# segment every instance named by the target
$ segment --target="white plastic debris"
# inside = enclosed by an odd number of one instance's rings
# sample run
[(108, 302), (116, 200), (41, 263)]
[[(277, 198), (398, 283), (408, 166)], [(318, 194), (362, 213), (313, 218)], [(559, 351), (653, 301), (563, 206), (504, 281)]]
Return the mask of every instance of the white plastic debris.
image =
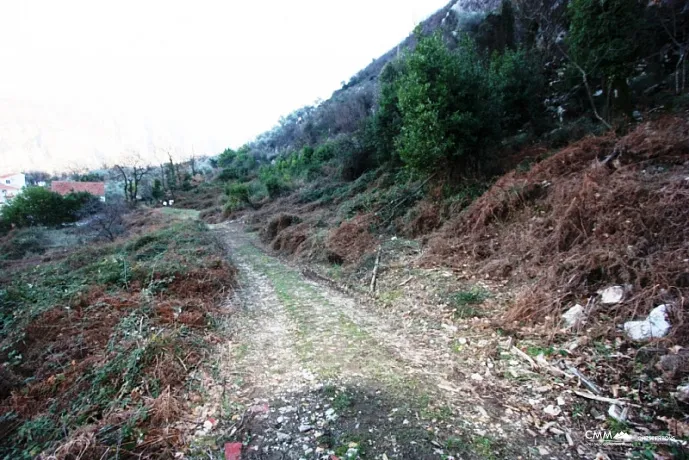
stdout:
[(624, 297), (625, 292), (623, 286), (611, 286), (599, 292), (601, 296), (601, 303), (607, 305), (613, 305), (618, 303), (622, 301)]
[(566, 329), (568, 329), (573, 327), (581, 321), (585, 316), (585, 310), (583, 306), (577, 303), (576, 305), (567, 310), (562, 316), (563, 321)]
[(612, 418), (620, 422), (626, 422), (628, 415), (628, 407), (623, 408), (616, 404), (612, 404), (609, 408), (608, 415)]
[(667, 319), (667, 315), (670, 305), (660, 305), (652, 310), (647, 318), (641, 321), (629, 321), (623, 324), (624, 330), (630, 339), (637, 341), (642, 341), (649, 340), (653, 338), (661, 338), (667, 335), (671, 327), (670, 323)]

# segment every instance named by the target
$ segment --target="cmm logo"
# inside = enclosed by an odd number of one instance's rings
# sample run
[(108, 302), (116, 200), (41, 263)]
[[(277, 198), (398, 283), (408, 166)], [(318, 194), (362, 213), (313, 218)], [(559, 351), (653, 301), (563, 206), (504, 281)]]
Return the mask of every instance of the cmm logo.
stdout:
[(609, 440), (614, 440), (615, 436), (612, 431), (596, 430), (587, 430), (584, 435), (587, 440), (598, 440), (602, 441)]

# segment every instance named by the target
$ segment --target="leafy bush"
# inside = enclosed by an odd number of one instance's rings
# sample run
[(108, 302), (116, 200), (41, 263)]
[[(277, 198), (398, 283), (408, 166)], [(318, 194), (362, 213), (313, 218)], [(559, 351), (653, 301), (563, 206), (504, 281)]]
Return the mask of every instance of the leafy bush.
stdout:
[(448, 50), (440, 34), (420, 39), (417, 49), (407, 57), (407, 71), (400, 81), (399, 92), (399, 106), (402, 117), (402, 129), (397, 141), (400, 157), (411, 168), (419, 171), (430, 172), (444, 167), (460, 173), (478, 169), (480, 157), (499, 139), (499, 98), (491, 89), (486, 69), (473, 43), (469, 41), (463, 41), (455, 52)]
[(250, 199), (250, 193), (248, 184), (244, 183), (232, 183), (226, 187), (225, 192), (227, 196), (227, 200), (224, 209), (226, 215), (242, 209), (253, 206), (253, 204)]
[(378, 104), (378, 108), (374, 116), (373, 121), (375, 136), (375, 143), (377, 159), (380, 163), (392, 160), (392, 161), (399, 160), (395, 147), (395, 138), (400, 134), (402, 127), (402, 116), (399, 106), (399, 83), (405, 71), (406, 63), (403, 59), (388, 63), (383, 69), (379, 77), (380, 87), (380, 94)]
[(528, 52), (523, 49), (515, 50), (506, 49), (502, 54), (494, 53), (490, 63), (490, 76), (491, 86), (496, 94), (500, 101), (500, 121), (504, 131), (508, 133), (514, 133), (528, 123), (538, 130), (543, 127), (545, 119), (545, 78), (541, 70), (543, 66), (539, 57), (534, 52)]
[(251, 154), (249, 146), (244, 146), (236, 151), (229, 149), (220, 154), (217, 160), (217, 165), (223, 169), (216, 179), (224, 182), (232, 180), (243, 180), (251, 176), (257, 167), (257, 161)]
[(643, 30), (643, 5), (637, 0), (572, 0), (569, 4), (571, 22), (568, 37), (568, 43), (573, 61), (587, 72), (589, 77), (600, 80), (606, 95), (617, 93), (619, 100), (617, 104), (628, 110), (630, 102), (627, 80), (634, 68), (634, 64), (639, 55), (643, 40), (640, 40), (640, 34)]
[(18, 227), (41, 225), (52, 227), (75, 221), (79, 218), (79, 211), (90, 202), (97, 199), (90, 194), (83, 192), (69, 194), (64, 197), (43, 187), (29, 187), (16, 197), (0, 211), (0, 219), (6, 223), (4, 225), (12, 224)]
[(314, 160), (319, 163), (323, 163), (328, 161), (332, 159), (335, 155), (335, 151), (334, 144), (329, 141), (324, 143), (317, 147), (314, 153)]

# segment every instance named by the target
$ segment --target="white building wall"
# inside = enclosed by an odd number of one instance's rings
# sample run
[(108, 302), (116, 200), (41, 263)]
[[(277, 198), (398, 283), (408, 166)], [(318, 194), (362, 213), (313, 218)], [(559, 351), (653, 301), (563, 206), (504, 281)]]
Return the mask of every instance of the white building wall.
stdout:
[(25, 175), (20, 173), (9, 176), (6, 176), (0, 179), (2, 184), (12, 186), (17, 188), (22, 189), (26, 186), (26, 182)]

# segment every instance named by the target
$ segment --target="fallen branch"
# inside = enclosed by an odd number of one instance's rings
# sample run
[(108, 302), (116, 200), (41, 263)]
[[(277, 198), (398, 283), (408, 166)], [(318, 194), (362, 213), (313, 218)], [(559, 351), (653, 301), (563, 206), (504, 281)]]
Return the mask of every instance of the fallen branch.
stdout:
[(511, 351), (519, 356), (528, 362), (529, 362), (532, 368), (537, 369), (539, 368), (538, 364), (527, 354), (515, 346), (511, 346)]
[(377, 276), (380, 259), (381, 252), (382, 248), (380, 246), (378, 249), (374, 267), (373, 270), (370, 286), (370, 293), (372, 294), (375, 292)]
[(578, 396), (588, 399), (623, 406), (637, 407), (642, 407), (642, 406), (625, 401), (617, 399), (611, 398), (595, 395), (591, 393), (582, 392), (574, 390), (573, 392)]
[(581, 383), (583, 384), (590, 390), (597, 395), (603, 394), (599, 387), (589, 380), (577, 369), (573, 367), (568, 367), (569, 373), (576, 377), (578, 377)]
[(405, 285), (414, 278), (412, 277), (414, 276), (411, 276), (404, 281), (399, 284), (400, 288), (401, 287)]
[[(421, 190), (428, 182), (437, 175), (434, 173), (421, 183), (416, 189), (409, 193), (395, 204), (390, 210), (391, 214), (390, 217), (383, 223), (386, 224), (394, 219), (394, 212), (396, 208), (397, 208), (411, 197), (415, 196), (417, 192)], [(383, 208), (378, 212), (379, 216), (385, 208)]]

